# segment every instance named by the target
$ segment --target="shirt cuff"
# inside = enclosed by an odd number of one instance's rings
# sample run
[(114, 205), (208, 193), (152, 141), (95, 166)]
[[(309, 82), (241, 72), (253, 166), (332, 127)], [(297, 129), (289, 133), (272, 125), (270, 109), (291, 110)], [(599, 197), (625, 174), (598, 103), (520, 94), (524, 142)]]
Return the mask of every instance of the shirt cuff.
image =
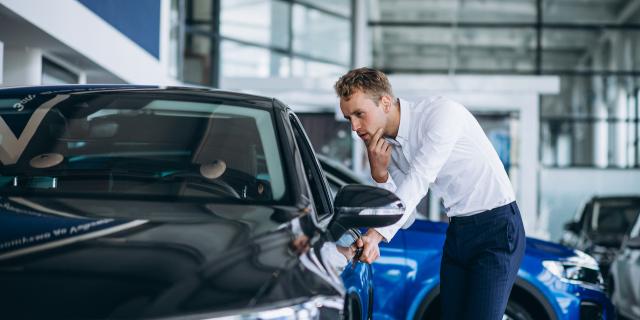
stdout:
[(385, 189), (392, 192), (395, 192), (396, 188), (396, 185), (392, 178), (390, 173), (388, 173), (387, 179), (386, 181), (381, 183), (377, 182), (376, 183), (377, 186), (381, 188)]
[(397, 232), (399, 228), (395, 225), (385, 227), (377, 228), (374, 229), (383, 237), (383, 240), (388, 244)]

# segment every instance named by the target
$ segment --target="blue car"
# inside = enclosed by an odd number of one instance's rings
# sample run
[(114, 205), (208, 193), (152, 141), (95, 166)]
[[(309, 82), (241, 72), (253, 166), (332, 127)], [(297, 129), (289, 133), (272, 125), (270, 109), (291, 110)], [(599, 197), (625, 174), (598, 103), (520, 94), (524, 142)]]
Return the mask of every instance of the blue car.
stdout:
[[(604, 290), (603, 280), (596, 261), (590, 256), (582, 252), (557, 244), (527, 237), (526, 252), (508, 303), (504, 319), (614, 319), (614, 309)], [(447, 227), (446, 223), (417, 219), (409, 229), (401, 229), (390, 243), (381, 243), (381, 257), (373, 264), (374, 282), (373, 314), (375, 319), (440, 319), (439, 288), (439, 271), (443, 245)], [(324, 157), (319, 157), (331, 188), (335, 192), (345, 185), (368, 183), (338, 164)]]

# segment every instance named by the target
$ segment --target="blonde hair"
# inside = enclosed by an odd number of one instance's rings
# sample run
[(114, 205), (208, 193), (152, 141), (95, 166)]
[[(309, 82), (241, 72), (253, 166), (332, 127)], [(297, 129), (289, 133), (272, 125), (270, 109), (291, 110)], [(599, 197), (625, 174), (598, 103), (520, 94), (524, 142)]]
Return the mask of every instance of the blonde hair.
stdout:
[(382, 72), (371, 68), (363, 67), (351, 70), (339, 78), (339, 79), (334, 86), (335, 91), (338, 97), (345, 100), (349, 100), (354, 93), (358, 90), (370, 96), (375, 103), (377, 104), (381, 97), (385, 95), (394, 96), (393, 94), (391, 85), (386, 75)]

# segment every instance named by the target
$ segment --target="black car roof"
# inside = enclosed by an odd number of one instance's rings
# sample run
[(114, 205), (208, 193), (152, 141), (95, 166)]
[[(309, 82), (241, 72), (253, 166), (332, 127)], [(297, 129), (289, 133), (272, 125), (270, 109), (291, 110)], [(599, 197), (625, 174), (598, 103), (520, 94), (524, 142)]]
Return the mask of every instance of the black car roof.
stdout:
[(618, 200), (633, 201), (640, 201), (640, 195), (614, 195), (610, 196), (594, 196), (591, 201), (614, 201)]
[(167, 86), (143, 85), (113, 84), (88, 84), (86, 85), (64, 85), (42, 86), (34, 86), (14, 87), (0, 88), (0, 97), (4, 95), (54, 94), (67, 93), (101, 92), (126, 91), (143, 91), (163, 93), (188, 94), (206, 95), (218, 98), (222, 98), (236, 100), (248, 100), (260, 103), (263, 107), (281, 108), (282, 103), (274, 103), (274, 98), (238, 92), (198, 87)]

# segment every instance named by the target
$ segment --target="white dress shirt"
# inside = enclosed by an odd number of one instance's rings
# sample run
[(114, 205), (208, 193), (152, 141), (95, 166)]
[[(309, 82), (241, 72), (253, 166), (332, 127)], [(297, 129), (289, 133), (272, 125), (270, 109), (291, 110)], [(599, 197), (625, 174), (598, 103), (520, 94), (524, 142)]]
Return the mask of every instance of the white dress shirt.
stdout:
[(415, 103), (400, 99), (400, 123), (396, 139), (386, 138), (393, 146), (387, 181), (377, 185), (395, 193), (405, 205), (406, 210), (402, 218), (393, 225), (376, 229), (388, 242), (402, 226), (408, 227), (415, 219), (415, 208), (430, 188), (435, 196), (442, 198), (448, 216), (468, 216), (507, 204), (515, 200), (513, 188), (498, 155), (474, 116), (461, 104), (442, 97), (434, 97)]

